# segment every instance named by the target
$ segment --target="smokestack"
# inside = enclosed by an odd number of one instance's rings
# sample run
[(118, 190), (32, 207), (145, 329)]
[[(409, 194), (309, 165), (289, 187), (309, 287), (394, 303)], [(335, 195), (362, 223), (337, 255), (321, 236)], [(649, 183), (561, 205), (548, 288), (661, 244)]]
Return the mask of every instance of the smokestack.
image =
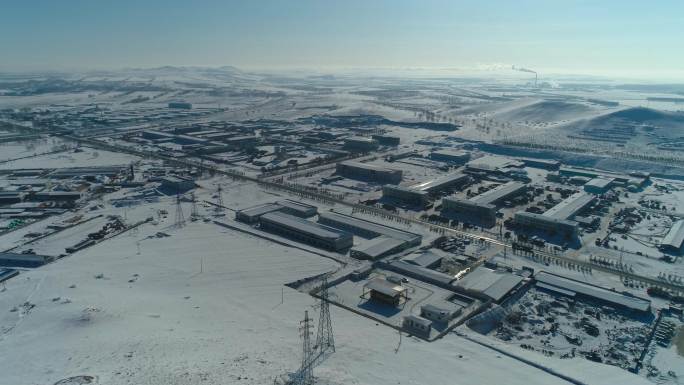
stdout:
[(517, 68), (514, 66), (512, 66), (512, 69), (521, 72), (531, 73), (535, 74), (535, 87), (537, 87), (538, 75), (538, 73), (537, 72), (530, 69), (525, 68), (521, 67)]

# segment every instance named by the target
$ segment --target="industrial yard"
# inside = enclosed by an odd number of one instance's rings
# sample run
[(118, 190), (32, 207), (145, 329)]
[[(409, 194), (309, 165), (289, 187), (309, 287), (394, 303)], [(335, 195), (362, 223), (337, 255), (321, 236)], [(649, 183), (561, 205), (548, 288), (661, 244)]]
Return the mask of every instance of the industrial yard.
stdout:
[[(641, 383), (678, 384), (684, 376), (682, 333), (684, 294), (684, 168), (676, 158), (664, 164), (628, 155), (608, 161), (605, 150), (579, 153), (568, 147), (536, 148), (495, 132), (513, 132), (527, 123), (511, 118), (511, 127), (497, 120), (546, 97), (540, 91), (510, 79), (505, 97), (490, 84), (460, 85), (444, 97), (449, 81), (415, 82), (420, 97), (392, 93), (384, 80), (368, 84), (349, 79), (338, 85), (325, 80), (262, 78), (259, 84), (249, 75), (225, 70), (220, 77), (197, 68), (192, 75), (215, 87), (212, 94), (180, 81), (169, 90), (137, 89), (141, 84), (115, 81), (122, 89), (65, 101), (59, 92), (34, 97), (18, 82), (13, 91), (28, 93), (12, 107), (10, 93), (0, 97), (0, 298), (0, 348), (22, 345), (26, 354), (46, 364), (38, 371), (21, 355), (2, 355), (8, 366), (0, 383), (74, 384), (78, 375), (103, 383), (300, 383), (311, 369), (317, 383), (420, 384), (434, 371), (449, 379), (456, 373), (476, 383), (496, 383), (496, 372), (510, 372), (509, 383), (637, 384)], [(591, 91), (559, 91), (562, 96), (599, 114), (612, 115), (618, 107), (593, 104)], [(589, 134), (586, 127), (576, 137), (589, 142), (614, 131)], [(299, 328), (311, 329), (310, 348), (303, 348)], [(319, 93), (315, 87), (333, 88), (335, 93)], [(91, 88), (100, 80), (79, 80)], [(238, 84), (244, 91), (227, 92)]]

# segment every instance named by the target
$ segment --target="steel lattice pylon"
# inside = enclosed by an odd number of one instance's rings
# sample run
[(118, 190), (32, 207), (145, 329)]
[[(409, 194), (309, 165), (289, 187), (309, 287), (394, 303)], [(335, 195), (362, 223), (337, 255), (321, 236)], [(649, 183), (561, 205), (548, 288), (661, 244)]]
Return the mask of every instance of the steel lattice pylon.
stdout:
[(182, 209), (180, 194), (177, 194), (176, 199), (175, 225), (177, 227), (182, 227), (184, 224), (185, 220), (184, 215)]
[(301, 326), (300, 328), (302, 339), (302, 346), (303, 350), (302, 363), (300, 369), (295, 374), (293, 382), (294, 385), (313, 385), (314, 383), (313, 371), (314, 359), (315, 358), (311, 344), (311, 330), (313, 326), (311, 324), (312, 320), (308, 316), (308, 311), (305, 311), (305, 316), (304, 320), (300, 322)]
[(323, 277), (321, 286), (319, 290), (320, 304), (320, 310), (319, 321), (316, 340), (316, 345), (319, 355), (335, 352), (335, 346), (329, 306), (328, 277), (327, 274)]
[(191, 215), (192, 218), (196, 218), (199, 216), (198, 211), (198, 209), (195, 195), (193, 192), (191, 195), (192, 202)]
[(222, 212), (223, 210), (222, 190), (223, 191), (221, 184), (218, 184), (217, 191), (217, 197), (216, 208), (216, 212)]

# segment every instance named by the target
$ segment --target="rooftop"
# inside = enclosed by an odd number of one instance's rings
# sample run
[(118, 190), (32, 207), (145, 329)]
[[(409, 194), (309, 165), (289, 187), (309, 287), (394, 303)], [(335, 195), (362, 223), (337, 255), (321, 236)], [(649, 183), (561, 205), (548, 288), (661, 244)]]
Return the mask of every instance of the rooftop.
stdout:
[(364, 288), (382, 293), (382, 294), (393, 297), (398, 296), (405, 292), (407, 288), (390, 282), (384, 279), (380, 278), (376, 278), (371, 280), (364, 285)]
[(496, 301), (498, 301), (517, 286), (523, 279), (523, 277), (507, 272), (497, 271), (481, 266), (464, 276), (465, 277), (457, 282), (456, 286), (471, 291), (480, 293)]
[(350, 235), (342, 231), (294, 216), (279, 212), (270, 212), (261, 216), (261, 220), (265, 220), (275, 223), (324, 239), (333, 240)]
[(472, 203), (475, 203), (481, 205), (491, 204), (510, 195), (515, 193), (526, 187), (524, 183), (512, 181), (507, 183), (500, 185), (490, 190), (476, 196), (468, 200)]
[(400, 172), (400, 170), (393, 169), (372, 164), (353, 161), (345, 161), (338, 164), (340, 165), (350, 167), (359, 168), (381, 172)]
[(627, 295), (604, 288), (550, 273), (542, 271), (534, 275), (537, 282), (563, 289), (567, 291), (581, 294), (599, 299), (614, 304), (641, 311), (647, 311), (650, 307), (651, 301), (643, 298)]
[(409, 188), (415, 190), (430, 192), (432, 190), (438, 189), (445, 185), (449, 185), (453, 183), (457, 183), (466, 179), (468, 176), (464, 174), (460, 173), (453, 173), (448, 175), (415, 184), (410, 186)]
[(347, 215), (333, 212), (324, 212), (319, 214), (319, 218), (327, 219), (347, 224), (349, 226), (362, 228), (370, 232), (405, 241), (414, 242), (418, 239), (422, 239), (421, 235), (412, 233), (391, 227), (383, 225)]
[(372, 258), (378, 257), (404, 244), (405, 241), (393, 238), (382, 236), (368, 240), (353, 248), (354, 251), (360, 252)]
[(543, 215), (552, 218), (562, 220), (570, 219), (576, 214), (594, 201), (596, 197), (585, 192), (579, 192), (570, 196), (555, 206), (543, 213)]
[(681, 248), (681, 247), (684, 242), (684, 220), (680, 220), (675, 222), (670, 229), (667, 234), (662, 241), (662, 245), (667, 245), (677, 249)]

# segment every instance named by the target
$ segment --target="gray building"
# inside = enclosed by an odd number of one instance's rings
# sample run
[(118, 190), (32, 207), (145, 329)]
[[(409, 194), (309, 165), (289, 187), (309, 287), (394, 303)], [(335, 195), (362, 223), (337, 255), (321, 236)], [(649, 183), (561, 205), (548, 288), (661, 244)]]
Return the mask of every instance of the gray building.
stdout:
[(195, 188), (195, 183), (193, 179), (184, 178), (173, 176), (167, 176), (160, 178), (161, 185), (160, 187), (167, 192), (177, 193), (181, 193)]
[(408, 187), (388, 185), (384, 185), (382, 189), (382, 197), (387, 200), (396, 201), (423, 208), (429, 204), (429, 194), (424, 191), (413, 189)]
[(298, 241), (328, 250), (339, 251), (350, 248), (353, 244), (353, 236), (348, 233), (294, 216), (278, 212), (270, 212), (259, 217), (259, 222), (262, 229)]
[(470, 155), (467, 151), (447, 150), (438, 150), (430, 153), (429, 158), (432, 160), (451, 164), (462, 165), (466, 163), (470, 160)]
[(393, 238), (382, 236), (365, 241), (350, 250), (350, 256), (358, 259), (375, 260), (398, 252), (404, 249), (405, 245), (405, 241)]
[(605, 193), (609, 191), (613, 184), (615, 178), (609, 178), (597, 177), (599, 178), (594, 178), (588, 181), (583, 187), (584, 191), (590, 193), (598, 195)]
[(381, 236), (397, 239), (404, 241), (406, 248), (413, 246), (419, 246), (422, 241), (422, 236), (418, 234), (413, 233), (347, 215), (333, 212), (323, 212), (319, 214), (318, 221), (319, 223), (346, 231), (369, 239)]
[(378, 149), (379, 145), (377, 141), (371, 138), (358, 136), (347, 138), (344, 141), (344, 149), (349, 151), (358, 152), (369, 152)]
[(415, 315), (408, 315), (403, 318), (402, 327), (407, 331), (418, 335), (424, 337), (429, 337), (431, 329), (432, 322), (429, 320), (419, 316)]
[(679, 220), (674, 223), (663, 240), (660, 246), (661, 250), (672, 253), (679, 254), (684, 250), (684, 220)]
[(281, 210), (283, 208), (280, 204), (268, 203), (255, 206), (241, 210), (238, 210), (235, 215), (235, 219), (238, 221), (250, 224), (254, 224), (258, 223), (260, 217), (265, 214), (272, 212)]
[(423, 191), (433, 195), (450, 188), (463, 186), (470, 181), (470, 177), (468, 175), (460, 173), (452, 173), (438, 178), (432, 179), (409, 186), (410, 189), (414, 190)]
[(401, 182), (403, 174), (401, 170), (387, 168), (370, 164), (351, 161), (344, 161), (346, 162), (341, 162), (336, 165), (336, 173), (347, 178), (380, 183), (397, 184)]
[(282, 207), (281, 211), (288, 214), (304, 218), (309, 218), (315, 216), (317, 213), (317, 207), (315, 206), (287, 199), (276, 202)]
[(23, 268), (33, 268), (38, 267), (53, 261), (54, 257), (42, 255), (30, 254), (22, 254), (6, 252), (0, 252), (0, 267)]
[(490, 227), (496, 225), (496, 217), (497, 207), (505, 201), (523, 193), (526, 191), (526, 185), (519, 182), (512, 181), (496, 187), (481, 194), (466, 200), (461, 199), (445, 198), (442, 201), (442, 211), (443, 215), (455, 215), (461, 219), (468, 218), (472, 221), (482, 225)]
[(634, 296), (630, 294), (618, 292), (598, 286), (547, 272), (541, 271), (534, 276), (537, 287), (570, 297), (583, 297), (605, 303), (625, 309), (632, 310), (642, 313), (649, 312), (651, 307), (651, 301), (644, 298)]
[(583, 211), (588, 207), (596, 200), (596, 196), (583, 192), (579, 192), (570, 196), (542, 214), (538, 214), (526, 212), (517, 212), (515, 215), (515, 222), (519, 225), (553, 234), (559, 234), (567, 238), (573, 238), (578, 235), (579, 223), (572, 219)]
[(420, 316), (431, 321), (436, 322), (444, 323), (448, 322), (452, 319), (460, 314), (463, 308), (458, 308), (457, 310), (453, 310), (439, 307), (431, 304), (427, 304), (421, 306)]

